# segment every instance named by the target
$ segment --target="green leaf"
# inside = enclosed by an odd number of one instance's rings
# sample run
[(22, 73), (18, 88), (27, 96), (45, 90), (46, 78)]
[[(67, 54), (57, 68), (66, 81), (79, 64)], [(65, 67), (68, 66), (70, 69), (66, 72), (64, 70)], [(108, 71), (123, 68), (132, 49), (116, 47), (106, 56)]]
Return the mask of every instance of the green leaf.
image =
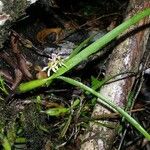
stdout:
[(78, 53), (80, 53), (78, 52), (82, 50), (81, 49), (87, 45), (94, 37), (96, 35), (93, 35), (91, 36), (85, 40), (81, 43), (80, 44), (80, 45), (75, 48), (69, 57), (69, 59), (70, 59)]
[(4, 150), (11, 150), (11, 146), (7, 138), (4, 138), (2, 142), (2, 143)]
[(47, 133), (49, 133), (49, 130), (45, 127), (41, 125), (37, 126), (39, 127), (39, 129)]
[(73, 109), (78, 105), (79, 105), (80, 101), (79, 99), (76, 99), (71, 106), (72, 110)]
[[(22, 84), (18, 87), (18, 92), (20, 93), (32, 90), (43, 85), (47, 82), (50, 84), (54, 78), (56, 78), (61, 75), (72, 69), (74, 67), (80, 63), (84, 60), (88, 59), (89, 56), (99, 51), (107, 44), (115, 38), (121, 34), (127, 29), (131, 26), (133, 25), (145, 17), (149, 15), (150, 15), (150, 8), (148, 8), (144, 10), (143, 11), (138, 13), (112, 30), (96, 41), (84, 49), (76, 55), (74, 56), (70, 59), (65, 62), (65, 65), (58, 69), (58, 71), (50, 77), (46, 79), (42, 80), (38, 80), (32, 81)], [(68, 67), (63, 67), (66, 66)]]
[(61, 116), (69, 112), (70, 109), (66, 108), (51, 108), (45, 111), (40, 111), (43, 113), (45, 113), (50, 116), (57, 116), (55, 117)]
[(11, 150), (11, 144), (6, 136), (5, 136), (1, 134), (0, 133), (0, 137), (1, 143), (2, 145), (4, 150)]
[(139, 123), (126, 112), (124, 110), (113, 103), (113, 100), (107, 98), (103, 96), (99, 93), (78, 81), (74, 80), (70, 78), (64, 77), (60, 76), (62, 77), (58, 77), (58, 79), (60, 79), (66, 82), (75, 86), (81, 87), (80, 88), (85, 90), (89, 92), (97, 97), (98, 97), (97, 101), (100, 102), (100, 103), (114, 111), (119, 113), (120, 114), (130, 123), (142, 134), (149, 140), (150, 140), (150, 135)]
[(29, 91), (38, 87), (40, 87), (47, 84), (48, 80), (50, 82), (48, 79), (47, 77), (47, 79), (43, 79), (35, 80), (25, 83), (20, 84), (19, 87), (16, 92), (21, 93), (19, 92), (23, 93), (27, 91)]
[(68, 129), (72, 119), (72, 116), (70, 114), (69, 117), (66, 123), (65, 124), (65, 125), (60, 134), (61, 139), (63, 137), (64, 137)]

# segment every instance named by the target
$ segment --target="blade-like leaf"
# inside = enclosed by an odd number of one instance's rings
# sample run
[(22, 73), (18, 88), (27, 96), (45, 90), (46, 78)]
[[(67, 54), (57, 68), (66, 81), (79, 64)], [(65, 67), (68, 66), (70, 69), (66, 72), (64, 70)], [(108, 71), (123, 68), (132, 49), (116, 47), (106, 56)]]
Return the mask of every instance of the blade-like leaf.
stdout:
[(150, 135), (141, 125), (126, 112), (124, 110), (113, 103), (113, 100), (107, 98), (103, 96), (99, 93), (78, 81), (74, 80), (70, 78), (60, 76), (60, 77), (57, 78), (60, 79), (66, 82), (75, 86), (77, 86), (89, 92), (99, 98), (98, 100), (97, 98), (97, 101), (109, 108), (116, 112), (116, 111), (120, 113), (118, 114), (120, 114), (130, 123), (142, 134), (149, 140), (150, 140)]
[[(53, 81), (51, 80), (63, 74), (71, 69), (75, 66), (77, 65), (84, 60), (88, 59), (89, 56), (100, 50), (107, 44), (115, 38), (122, 33), (131, 26), (133, 25), (145, 17), (149, 15), (150, 15), (150, 8), (148, 8), (144, 10), (143, 11), (138, 13), (132, 17), (128, 20), (124, 22), (120, 25), (115, 28), (93, 43), (84, 49), (76, 55), (67, 61), (66, 60), (65, 65), (58, 69), (58, 71), (50, 77), (48, 79), (40, 80), (31, 81), (27, 83), (21, 84), (18, 88), (18, 92), (25, 92), (33, 89), (43, 85), (48, 81), (49, 82)], [(66, 66), (68, 67), (63, 67)]]

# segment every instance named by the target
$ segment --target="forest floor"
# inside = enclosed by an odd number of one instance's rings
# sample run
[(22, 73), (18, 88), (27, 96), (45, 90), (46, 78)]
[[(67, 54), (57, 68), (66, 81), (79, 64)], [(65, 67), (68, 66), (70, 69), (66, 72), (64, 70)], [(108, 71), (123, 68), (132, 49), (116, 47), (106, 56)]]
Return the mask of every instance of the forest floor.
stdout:
[[(47, 78), (57, 71), (59, 67), (63, 66), (66, 59), (72, 54), (74, 49), (82, 42), (89, 38), (88, 42), (82, 46), (81, 50), (83, 49), (113, 29), (122, 22), (125, 15), (128, 4), (128, 0), (118, 1), (115, 0), (111, 1), (106, 0), (102, 2), (98, 0), (94, 2), (82, 0), (84, 1), (71, 1), (62, 5), (60, 2), (56, 7), (51, 7), (48, 9), (34, 4), (27, 8), (27, 15), (13, 23), (10, 30), (11, 34), (9, 39), (5, 44), (5, 49), (0, 57), (0, 91), (1, 89), (0, 98), (0, 121), (1, 119), (0, 127), (1, 131), (0, 136), (2, 140), (0, 150), (2, 147), (6, 150), (5, 145), (11, 145), (12, 149), (19, 150), (19, 149), (38, 150), (42, 149), (46, 150), (57, 149), (68, 150), (72, 149), (76, 150), (80, 149), (82, 142), (83, 135), (89, 130), (89, 123), (93, 121), (91, 117), (93, 109), (96, 103), (96, 98), (79, 88), (71, 86), (64, 82), (56, 80), (49, 85), (24, 93), (18, 93), (17, 89), (20, 84), (34, 80)], [(89, 59), (84, 61), (65, 74), (66, 75), (83, 83), (91, 87), (92, 87), (99, 81), (103, 81), (105, 78), (105, 73), (110, 54), (115, 46), (114, 41), (103, 48), (103, 52), (92, 55)], [(126, 123), (122, 125), (113, 145), (113, 149), (130, 149), (134, 148), (146, 150), (150, 149), (150, 146), (146, 140), (131, 126)], [(132, 115), (148, 130), (150, 125), (149, 117), (150, 112), (149, 107), (150, 94), (148, 89), (148, 98), (144, 95), (139, 95), (134, 106)], [(120, 116), (114, 116), (113, 120), (121, 121)], [(150, 47), (150, 39), (147, 45), (147, 54), (149, 53)], [(146, 77), (146, 82), (150, 82), (147, 76)], [(146, 68), (150, 67), (149, 63)], [(144, 83), (144, 81), (143, 88), (145, 90)]]

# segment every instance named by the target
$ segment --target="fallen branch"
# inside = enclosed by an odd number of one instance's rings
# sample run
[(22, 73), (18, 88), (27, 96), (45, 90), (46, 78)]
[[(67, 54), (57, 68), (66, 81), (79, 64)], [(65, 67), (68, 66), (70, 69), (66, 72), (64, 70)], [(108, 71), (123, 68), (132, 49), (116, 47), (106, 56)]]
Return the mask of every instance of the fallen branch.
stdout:
[[(139, 66), (142, 58), (149, 35), (149, 30), (147, 29), (139, 32), (129, 37), (116, 47), (113, 52), (110, 59), (106, 74), (106, 76), (114, 76), (115, 74), (119, 74), (120, 72), (129, 71), (138, 71)], [(92, 129), (85, 136), (84, 142), (85, 140), (86, 142), (82, 144), (81, 149), (84, 150), (90, 149), (91, 150), (102, 150), (111, 149), (113, 143), (116, 135), (117, 131), (114, 129), (107, 128), (102, 126), (98, 126), (97, 124), (91, 123), (91, 125), (90, 125)], [(130, 92), (135, 79), (135, 77), (131, 77), (133, 78), (126, 78), (126, 79), (115, 82), (109, 84), (104, 86), (101, 90), (100, 93), (106, 97), (110, 98), (114, 100), (113, 102), (120, 107), (124, 107), (127, 101), (127, 97), (129, 93)], [(146, 1), (146, 0), (141, 2), (140, 0), (136, 1), (130, 0), (129, 7), (133, 6), (132, 12), (131, 9), (126, 16), (125, 20), (130, 17), (134, 14), (146, 8), (150, 7), (150, 2)], [(93, 116), (94, 117), (106, 114), (111, 114), (110, 110), (109, 110), (105, 108), (101, 105), (97, 104), (94, 109), (92, 117)], [(127, 33), (131, 32), (130, 31), (135, 29), (142, 25), (148, 24), (150, 20), (149, 16), (133, 27), (129, 29), (128, 30), (128, 31), (123, 34)], [(111, 123), (115, 126), (117, 127), (118, 122), (104, 121), (106, 123)], [(97, 135), (95, 136), (92, 135)]]

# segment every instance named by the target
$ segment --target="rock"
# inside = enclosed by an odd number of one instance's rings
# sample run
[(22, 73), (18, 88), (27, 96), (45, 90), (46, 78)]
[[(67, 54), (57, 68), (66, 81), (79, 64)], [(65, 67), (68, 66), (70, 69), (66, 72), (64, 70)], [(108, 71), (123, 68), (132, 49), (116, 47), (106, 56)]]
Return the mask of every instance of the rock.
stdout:
[[(0, 36), (0, 48), (4, 47), (3, 46), (3, 44), (8, 37), (9, 33), (9, 30), (12, 24), (12, 22), (15, 22), (18, 18), (26, 13), (25, 11), (27, 7), (28, 7), (32, 4), (36, 2), (37, 0), (20, 0), (22, 1), (18, 0), (0, 0), (0, 31), (1, 29)], [(39, 2), (40, 3), (48, 3), (48, 0), (47, 2), (44, 0), (38, 0)]]
[[(60, 24), (61, 20), (62, 21), (51, 9), (52, 7), (50, 6), (55, 6), (55, 2), (52, 0), (16, 0), (0, 0), (0, 31), (1, 29), (0, 36), (0, 50), (3, 46), (4, 41), (5, 42), (8, 37), (9, 33), (9, 30), (13, 23), (20, 17), (27, 14), (28, 16), (33, 15), (33, 17), (35, 12), (36, 14), (34, 15), (38, 15), (39, 19), (41, 17), (45, 19), (48, 16), (45, 16), (45, 14), (49, 16), (53, 17), (54, 22), (56, 19), (56, 24), (58, 24), (58, 23), (62, 26), (64, 25)], [(37, 9), (39, 10), (34, 12), (35, 6), (35, 4)], [(41, 8), (43, 11), (44, 9), (44, 13), (41, 13)], [(32, 4), (32, 5), (30, 8), (29, 6)], [(38, 13), (39, 11), (40, 13)], [(54, 14), (54, 18), (53, 16)], [(28, 8), (30, 9), (27, 9)], [(48, 12), (50, 13), (47, 13)], [(40, 16), (41, 15), (43, 16)]]

